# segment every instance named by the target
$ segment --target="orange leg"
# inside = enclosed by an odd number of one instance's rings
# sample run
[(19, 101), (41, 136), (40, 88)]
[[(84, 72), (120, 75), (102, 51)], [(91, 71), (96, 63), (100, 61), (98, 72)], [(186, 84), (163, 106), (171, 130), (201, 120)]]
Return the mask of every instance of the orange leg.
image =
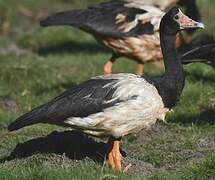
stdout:
[(112, 69), (113, 63), (114, 63), (118, 56), (114, 55), (109, 59), (111, 60), (109, 60), (104, 64), (103, 71), (104, 75), (112, 74)]
[(144, 72), (144, 64), (142, 63), (138, 63), (136, 67), (136, 74), (142, 76)]
[(113, 62), (111, 60), (107, 61), (104, 65), (103, 70), (104, 75), (107, 75), (112, 73), (112, 70)]
[(119, 140), (115, 140), (111, 138), (108, 140), (108, 144), (109, 148), (107, 156), (108, 162), (113, 169), (117, 171), (121, 171), (122, 170), (121, 159), (122, 161), (122, 156), (120, 152), (120, 142)]

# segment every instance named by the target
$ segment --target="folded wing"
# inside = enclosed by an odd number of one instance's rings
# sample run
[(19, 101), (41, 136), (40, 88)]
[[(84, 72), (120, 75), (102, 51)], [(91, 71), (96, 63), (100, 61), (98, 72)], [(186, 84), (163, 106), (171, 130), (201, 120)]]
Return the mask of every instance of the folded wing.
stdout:
[(69, 117), (85, 117), (91, 114), (99, 112), (108, 107), (111, 106), (120, 101), (118, 98), (112, 101), (108, 101), (112, 98), (113, 93), (117, 89), (112, 86), (107, 85), (116, 83), (116, 80), (112, 79), (104, 80), (106, 79), (92, 79), (77, 86), (75, 86), (62, 94), (51, 101), (43, 105), (36, 108), (20, 117), (14, 122), (9, 125), (8, 129), (11, 131), (27, 126), (38, 123), (59, 123), (63, 121)]

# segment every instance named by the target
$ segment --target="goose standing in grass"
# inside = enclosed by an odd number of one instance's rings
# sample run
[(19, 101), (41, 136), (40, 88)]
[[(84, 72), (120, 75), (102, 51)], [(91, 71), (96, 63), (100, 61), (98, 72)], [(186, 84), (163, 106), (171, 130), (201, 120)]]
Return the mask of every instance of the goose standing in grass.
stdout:
[(160, 33), (161, 45), (164, 58), (165, 70), (165, 74), (160, 77), (152, 77), (146, 76), (142, 77), (132, 74), (120, 74), (106, 75), (95, 77), (78, 85), (73, 87), (51, 101), (43, 105), (36, 108), (20, 117), (14, 122), (9, 125), (8, 130), (13, 131), (23, 127), (39, 123), (47, 123), (67, 126), (84, 132), (87, 134), (99, 137), (109, 137), (108, 144), (107, 159), (112, 168), (121, 172), (121, 156), (119, 148), (121, 138), (126, 135), (135, 133), (143, 129), (149, 128), (152, 125), (159, 119), (164, 120), (167, 112), (175, 106), (182, 92), (184, 86), (185, 78), (180, 57), (177, 55), (177, 51), (175, 47), (176, 35), (180, 30), (195, 28), (203, 28), (203, 24), (190, 19), (182, 13), (180, 9), (174, 7), (163, 17), (160, 26)]
[[(70, 25), (78, 28), (93, 35), (97, 41), (112, 51), (112, 56), (105, 64), (103, 70), (105, 74), (112, 74), (112, 66), (116, 59), (122, 56), (127, 57), (137, 62), (136, 74), (142, 75), (144, 70), (144, 63), (154, 61), (162, 60), (163, 58), (160, 46), (159, 27), (160, 21), (165, 12), (156, 7), (151, 5), (144, 5), (144, 1), (140, 1), (140, 0), (128, 2), (115, 0), (117, 1), (111, 1), (99, 4), (84, 10), (74, 10), (57, 13), (46, 18), (40, 22), (41, 26)], [(184, 41), (182, 35), (178, 35), (176, 46), (179, 47), (182, 43)]]

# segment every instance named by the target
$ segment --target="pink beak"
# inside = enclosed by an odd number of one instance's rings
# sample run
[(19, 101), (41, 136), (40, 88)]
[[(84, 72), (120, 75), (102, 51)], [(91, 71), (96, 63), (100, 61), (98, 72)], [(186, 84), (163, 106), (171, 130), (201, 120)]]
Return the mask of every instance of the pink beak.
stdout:
[(204, 24), (200, 22), (197, 22), (193, 20), (187, 16), (185, 15), (179, 10), (179, 13), (177, 14), (179, 18), (176, 20), (180, 25), (180, 29), (183, 30), (183, 29), (198, 28), (203, 28), (204, 30)]

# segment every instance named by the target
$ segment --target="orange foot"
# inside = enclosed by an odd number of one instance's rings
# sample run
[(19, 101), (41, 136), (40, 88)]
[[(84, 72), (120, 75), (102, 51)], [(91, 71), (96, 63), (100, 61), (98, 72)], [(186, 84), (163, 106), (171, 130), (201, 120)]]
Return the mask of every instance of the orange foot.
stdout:
[(115, 170), (117, 171), (121, 171), (122, 169), (121, 161), (122, 159), (122, 154), (121, 156), (119, 145), (120, 147), (120, 141), (118, 140), (114, 140), (110, 138), (108, 142), (109, 149), (107, 157), (109, 165)]

